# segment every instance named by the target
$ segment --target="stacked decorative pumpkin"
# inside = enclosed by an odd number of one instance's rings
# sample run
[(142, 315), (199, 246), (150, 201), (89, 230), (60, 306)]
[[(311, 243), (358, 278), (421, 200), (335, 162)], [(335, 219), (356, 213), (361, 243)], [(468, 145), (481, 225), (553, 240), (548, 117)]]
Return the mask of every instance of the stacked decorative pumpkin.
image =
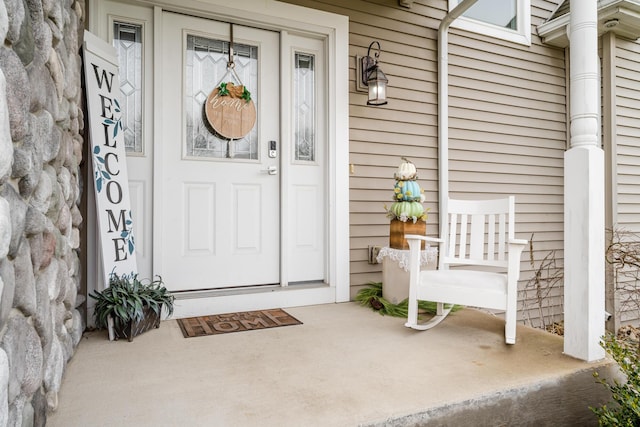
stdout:
[(391, 219), (390, 230), (390, 248), (408, 250), (408, 245), (404, 236), (406, 234), (419, 234), (424, 235), (426, 232), (426, 225), (427, 213), (422, 203), (424, 202), (424, 194), (416, 180), (417, 178), (417, 173), (415, 165), (404, 157), (403, 162), (399, 167), (395, 175), (396, 182), (394, 188), (394, 202), (388, 210), (388, 215)]

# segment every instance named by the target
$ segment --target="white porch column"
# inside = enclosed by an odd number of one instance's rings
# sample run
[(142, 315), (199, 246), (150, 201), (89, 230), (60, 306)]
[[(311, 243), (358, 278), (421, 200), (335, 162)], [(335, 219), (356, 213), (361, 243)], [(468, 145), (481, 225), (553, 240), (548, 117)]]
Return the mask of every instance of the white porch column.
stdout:
[(565, 275), (564, 288), (565, 323), (564, 352), (570, 356), (589, 361), (601, 359), (606, 355), (599, 342), (605, 331), (604, 304), (605, 299), (604, 274), (605, 225), (604, 218), (604, 154), (598, 138), (599, 114), (599, 65), (597, 49), (597, 0), (571, 0), (570, 29), (570, 148), (565, 152), (564, 171), (565, 234), (564, 249)]

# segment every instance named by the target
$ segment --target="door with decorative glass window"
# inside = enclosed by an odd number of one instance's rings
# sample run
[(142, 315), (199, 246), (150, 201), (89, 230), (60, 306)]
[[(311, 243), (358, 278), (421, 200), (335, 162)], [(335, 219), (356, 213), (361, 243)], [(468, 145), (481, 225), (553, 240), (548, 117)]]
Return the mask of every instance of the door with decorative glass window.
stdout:
[[(164, 12), (162, 26), (161, 90), (155, 94), (162, 132), (156, 139), (156, 183), (155, 200), (160, 229), (155, 235), (155, 247), (159, 249), (163, 279), (171, 291), (182, 291), (279, 284), (280, 276), (280, 119), (279, 34), (275, 32), (233, 25), (233, 69), (228, 68), (231, 24)], [(256, 123), (247, 135), (233, 139), (225, 138), (209, 124), (204, 106), (208, 97), (220, 83), (243, 84), (256, 108)]]
[[(183, 291), (266, 285), (288, 286), (300, 284), (327, 283), (327, 242), (328, 212), (326, 182), (327, 174), (325, 41), (321, 39), (233, 25), (235, 77), (228, 74), (228, 56), (231, 25), (227, 23), (164, 12), (161, 56), (156, 110), (160, 121), (161, 134), (155, 139), (154, 230), (154, 271), (160, 272), (171, 291)], [(207, 122), (204, 104), (211, 91), (228, 80), (239, 80), (247, 88), (256, 107), (257, 119), (255, 126), (245, 137), (231, 140), (219, 136)]]

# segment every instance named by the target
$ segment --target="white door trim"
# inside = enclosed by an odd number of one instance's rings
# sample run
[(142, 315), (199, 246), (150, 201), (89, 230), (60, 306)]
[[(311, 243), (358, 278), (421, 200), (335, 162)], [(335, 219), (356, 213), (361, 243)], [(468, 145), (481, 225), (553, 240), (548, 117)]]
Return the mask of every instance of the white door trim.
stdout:
[[(224, 309), (233, 309), (237, 301), (240, 308), (249, 309), (272, 305), (289, 306), (349, 301), (350, 297), (349, 286), (349, 232), (348, 163), (349, 154), (348, 123), (348, 17), (289, 4), (273, 0), (235, 0), (230, 7), (228, 0), (182, 0), (178, 2), (166, 0), (141, 0), (129, 3), (153, 7), (154, 68), (159, 69), (162, 60), (159, 45), (163, 10), (185, 13), (190, 15), (308, 36), (324, 38), (327, 42), (327, 69), (328, 87), (333, 88), (327, 95), (328, 145), (327, 193), (329, 210), (328, 223), (328, 260), (328, 286), (319, 288), (291, 287), (257, 297), (253, 294), (244, 294), (213, 299), (225, 301)], [(158, 197), (159, 192), (155, 191), (153, 205), (153, 247), (161, 247), (161, 228), (156, 225), (162, 222), (161, 201)], [(88, 0), (91, 13), (89, 17), (90, 29), (101, 29), (104, 25), (99, 0)], [(153, 179), (157, 184), (162, 173), (158, 166), (162, 163), (159, 150), (154, 150)], [(159, 136), (160, 124), (157, 119), (162, 106), (154, 101), (154, 134)], [(154, 250), (153, 259), (154, 272), (161, 272), (160, 255)], [(157, 73), (153, 83), (154, 93), (159, 93), (163, 86)], [(177, 307), (175, 317), (195, 315), (196, 305), (183, 314)], [(206, 298), (207, 313), (217, 309), (209, 302), (211, 298)], [(249, 303), (252, 298), (256, 303)]]

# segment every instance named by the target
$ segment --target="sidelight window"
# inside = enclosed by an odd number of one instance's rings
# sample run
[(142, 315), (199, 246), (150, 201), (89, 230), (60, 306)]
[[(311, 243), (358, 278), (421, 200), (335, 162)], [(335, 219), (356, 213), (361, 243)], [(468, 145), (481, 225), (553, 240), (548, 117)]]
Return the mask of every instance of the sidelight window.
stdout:
[(315, 161), (316, 137), (316, 94), (315, 55), (311, 54), (295, 52), (294, 89), (294, 117), (295, 161)]
[(143, 153), (142, 123), (143, 109), (142, 103), (143, 99), (143, 42), (142, 38), (143, 30), (142, 25), (116, 21), (113, 25), (114, 32), (113, 43), (117, 53), (119, 62), (119, 75), (121, 94), (121, 100), (122, 120), (126, 152)]

